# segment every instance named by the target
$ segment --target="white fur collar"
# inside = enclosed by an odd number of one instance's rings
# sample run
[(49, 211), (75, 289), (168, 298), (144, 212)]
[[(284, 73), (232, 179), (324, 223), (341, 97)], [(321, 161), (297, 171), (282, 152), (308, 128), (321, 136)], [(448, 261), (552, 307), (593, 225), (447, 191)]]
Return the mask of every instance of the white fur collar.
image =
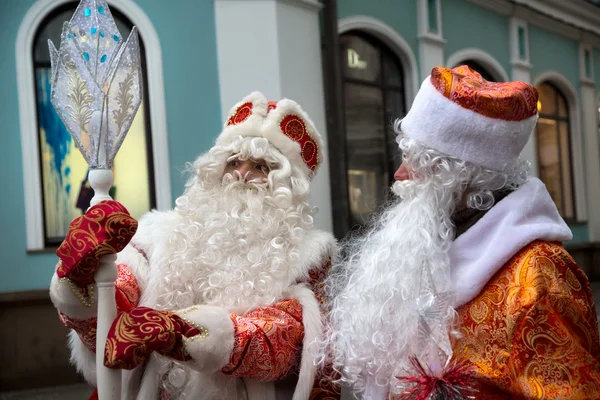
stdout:
[(449, 253), (456, 293), (455, 307), (459, 307), (476, 297), (491, 278), (521, 249), (534, 240), (557, 241), (567, 241), (573, 237), (570, 229), (561, 217), (544, 184), (539, 179), (531, 177), (528, 182), (510, 194), (489, 210), (477, 223), (456, 239), (452, 245)]

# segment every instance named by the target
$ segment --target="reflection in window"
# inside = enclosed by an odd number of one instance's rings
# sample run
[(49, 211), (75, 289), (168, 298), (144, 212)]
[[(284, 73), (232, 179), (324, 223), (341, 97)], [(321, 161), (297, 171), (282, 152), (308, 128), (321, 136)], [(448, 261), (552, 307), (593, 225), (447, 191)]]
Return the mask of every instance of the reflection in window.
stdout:
[(536, 87), (539, 94), (538, 108), (540, 117), (536, 129), (537, 151), (540, 179), (544, 182), (561, 215), (567, 219), (575, 219), (574, 192), (571, 161), (571, 150), (568, 109), (566, 100), (560, 91), (550, 83), (542, 83)]
[(393, 181), (393, 174), (401, 162), (401, 156), (396, 143), (392, 125), (395, 119), (403, 116), (405, 112), (404, 91), (403, 86), (404, 78), (400, 63), (393, 53), (381, 43), (368, 36), (356, 32), (342, 35), (340, 39), (342, 46), (342, 60), (344, 83), (344, 96), (347, 163), (348, 195), (350, 226), (356, 228), (365, 224), (377, 208), (388, 199), (390, 185)]
[[(55, 8), (40, 25), (35, 37), (33, 51), (37, 104), (43, 202), (45, 247), (52, 247), (61, 243), (72, 219), (82, 214), (89, 206), (93, 193), (87, 181), (88, 166), (50, 102), (50, 63), (48, 45), (48, 38), (58, 47), (63, 23), (72, 17), (78, 2), (71, 2)], [(110, 192), (113, 198), (124, 204), (135, 218), (139, 218), (142, 214), (155, 206), (154, 179), (153, 173), (149, 112), (147, 106), (147, 92), (144, 98), (127, 136), (114, 162), (114, 185)], [(132, 27), (132, 23), (112, 7), (112, 14), (123, 37), (127, 37)], [(145, 60), (143, 43), (140, 37), (142, 60)]]

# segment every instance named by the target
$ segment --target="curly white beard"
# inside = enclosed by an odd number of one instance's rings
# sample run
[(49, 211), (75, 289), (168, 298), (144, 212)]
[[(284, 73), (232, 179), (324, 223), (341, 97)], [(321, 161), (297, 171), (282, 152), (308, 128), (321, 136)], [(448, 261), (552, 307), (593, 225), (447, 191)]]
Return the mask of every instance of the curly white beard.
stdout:
[(307, 205), (292, 206), (288, 196), (275, 197), (265, 183), (243, 183), (226, 174), (222, 183), (210, 189), (205, 189), (200, 185), (191, 186), (178, 201), (177, 211), (181, 217), (180, 222), (169, 237), (170, 252), (160, 264), (165, 265), (163, 282), (156, 308), (174, 310), (197, 304), (217, 305), (234, 312), (242, 313), (260, 306), (272, 303), (295, 278), (292, 267), (298, 259), (297, 247), (312, 224)]
[[(436, 185), (425, 185), (407, 181), (395, 183), (393, 190), (403, 200), (387, 209), (377, 220), (373, 229), (363, 237), (351, 240), (347, 245), (345, 258), (336, 263), (335, 270), (329, 282), (329, 289), (335, 297), (330, 314), (330, 324), (327, 334), (326, 355), (342, 376), (341, 380), (352, 384), (355, 390), (364, 391), (368, 382), (376, 382), (377, 386), (393, 389), (394, 377), (405, 375), (410, 365), (408, 357), (414, 355), (429, 364), (432, 357), (431, 348), (419, 341), (419, 317), (411, 303), (422, 294), (424, 271), (430, 272), (431, 283), (439, 293), (452, 290), (447, 250), (452, 239), (452, 224), (450, 218), (453, 205), (446, 202), (447, 198), (438, 196)], [(450, 324), (454, 311), (448, 307), (443, 316), (444, 322)], [(448, 326), (443, 326), (447, 341)]]

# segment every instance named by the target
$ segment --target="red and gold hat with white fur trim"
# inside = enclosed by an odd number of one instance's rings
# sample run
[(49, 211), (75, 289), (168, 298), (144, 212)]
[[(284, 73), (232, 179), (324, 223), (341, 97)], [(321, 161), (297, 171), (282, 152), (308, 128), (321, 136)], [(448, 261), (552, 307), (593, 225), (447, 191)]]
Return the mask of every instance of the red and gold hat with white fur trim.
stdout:
[(239, 136), (248, 137), (264, 137), (280, 151), (294, 165), (300, 168), (309, 178), (313, 177), (321, 163), (323, 142), (313, 123), (297, 103), (288, 99), (283, 99), (277, 102), (269, 101), (261, 92), (253, 92), (232, 108), (230, 112), (222, 132), (217, 139), (216, 145), (226, 145)]
[(425, 145), (450, 156), (487, 168), (500, 171), (517, 159), (533, 130), (538, 118), (537, 108), (538, 94), (534, 87), (524, 82), (490, 82), (482, 78), (481, 75), (467, 66), (460, 66), (452, 69), (437, 67), (433, 68), (431, 75), (423, 82), (410, 110), (401, 123), (400, 127), (405, 136), (417, 140)]

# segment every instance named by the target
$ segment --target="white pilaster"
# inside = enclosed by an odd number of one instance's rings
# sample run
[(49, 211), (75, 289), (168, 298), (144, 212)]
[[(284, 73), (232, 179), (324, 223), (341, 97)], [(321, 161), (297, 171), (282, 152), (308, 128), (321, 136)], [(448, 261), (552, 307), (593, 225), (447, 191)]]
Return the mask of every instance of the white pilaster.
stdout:
[(312, 205), (319, 209), (314, 221), (317, 228), (332, 231), (331, 204), (324, 97), (321, 61), (319, 13), (322, 5), (315, 0), (214, 0), (221, 106), (223, 121), (232, 106), (252, 91), (258, 90), (274, 101), (286, 97), (297, 101), (312, 119), (325, 142), (325, 146), (322, 150), (324, 161), (312, 183)]
[[(527, 22), (517, 17), (510, 17), (509, 37), (511, 60), (511, 79), (514, 81), (521, 81), (531, 83), (531, 72), (532, 66), (529, 61), (529, 50), (528, 27)], [(533, 175), (538, 177), (538, 162), (537, 157), (535, 132), (533, 132), (523, 150), (520, 156), (530, 161)]]
[(592, 48), (590, 45), (581, 43), (579, 48), (580, 70), (580, 87), (581, 99), (583, 138), (584, 147), (585, 175), (587, 191), (587, 201), (589, 237), (590, 241), (596, 241), (600, 240), (600, 207), (598, 207), (598, 202), (600, 198), (600, 151), (598, 133), (598, 107), (596, 100)]
[(442, 23), (442, 16), (441, 0), (435, 0), (434, 4), (429, 0), (418, 0), (418, 29), (420, 76), (422, 80), (429, 76), (434, 66), (444, 66), (444, 47), (446, 42), (443, 38)]

